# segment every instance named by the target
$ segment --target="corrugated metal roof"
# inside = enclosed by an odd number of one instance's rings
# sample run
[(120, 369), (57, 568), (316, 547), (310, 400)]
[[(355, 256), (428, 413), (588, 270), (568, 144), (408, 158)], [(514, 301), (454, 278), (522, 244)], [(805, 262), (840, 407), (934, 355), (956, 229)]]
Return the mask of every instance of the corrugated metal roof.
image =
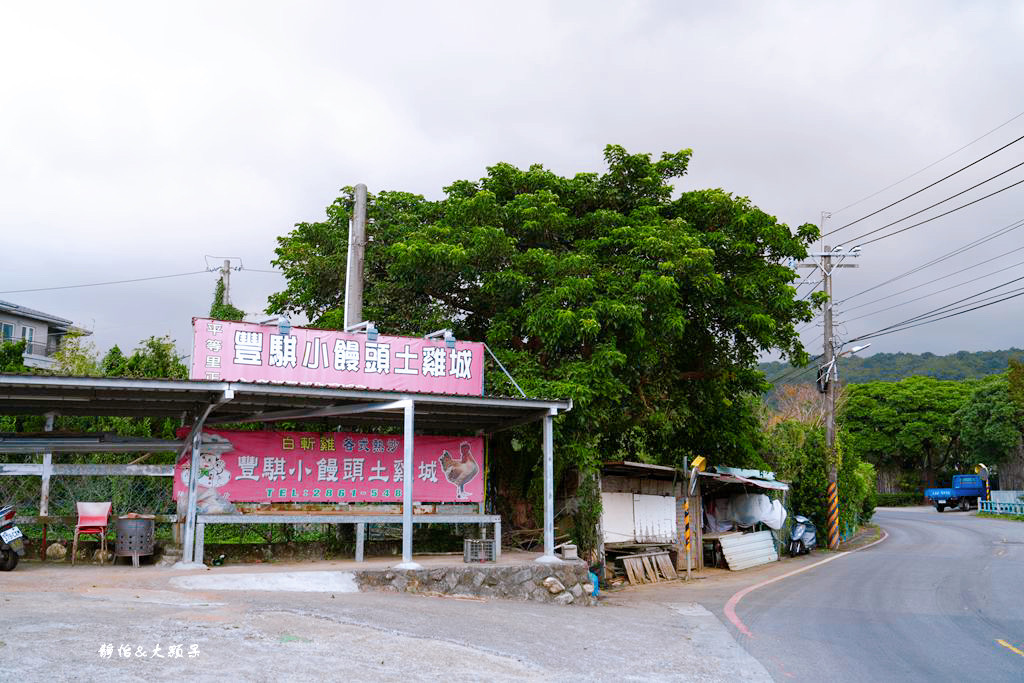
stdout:
[(753, 533), (737, 533), (720, 536), (719, 541), (730, 570), (740, 570), (779, 560), (773, 537), (769, 531), (762, 531)]
[[(193, 414), (218, 400), (229, 390), (234, 398), (217, 406), (210, 416), (210, 424), (283, 411), (313, 411), (339, 406), (377, 404), (408, 398), (415, 400), (415, 423), (417, 428), (460, 432), (481, 430), (489, 432), (540, 419), (552, 411), (559, 413), (571, 410), (571, 401), (424, 394), (240, 382), (0, 374), (0, 414), (43, 414), (52, 410), (63, 415), (99, 416), (179, 417), (184, 413)], [(353, 426), (401, 426), (403, 417), (400, 408), (321, 419)]]

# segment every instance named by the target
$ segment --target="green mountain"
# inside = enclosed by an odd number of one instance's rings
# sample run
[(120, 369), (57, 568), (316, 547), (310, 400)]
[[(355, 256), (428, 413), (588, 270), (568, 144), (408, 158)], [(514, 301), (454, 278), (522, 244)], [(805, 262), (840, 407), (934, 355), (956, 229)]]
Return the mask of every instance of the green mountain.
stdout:
[[(839, 370), (840, 380), (844, 383), (859, 383), (873, 381), (897, 381), (910, 376), (925, 376), (941, 379), (957, 380), (982, 377), (1006, 371), (1010, 358), (1024, 359), (1024, 349), (1012, 348), (1007, 350), (973, 352), (961, 351), (950, 355), (940, 356), (930, 353), (917, 354), (907, 353), (879, 353), (864, 357), (845, 357), (840, 361)], [(758, 365), (769, 381), (780, 384), (813, 383), (815, 379), (814, 363), (803, 369), (797, 369), (785, 363), (769, 362)]]

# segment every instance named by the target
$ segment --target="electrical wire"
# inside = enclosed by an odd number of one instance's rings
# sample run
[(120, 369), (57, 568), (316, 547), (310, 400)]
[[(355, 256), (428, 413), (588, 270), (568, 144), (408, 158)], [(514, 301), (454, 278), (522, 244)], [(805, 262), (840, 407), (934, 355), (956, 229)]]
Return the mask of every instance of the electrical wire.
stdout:
[[(933, 316), (942, 314), (956, 308), (958, 304), (962, 304), (976, 298), (1001, 288), (1018, 281), (1024, 280), (1024, 276), (1021, 276), (947, 304), (931, 310), (919, 315), (906, 319), (875, 331), (867, 334), (871, 335), (894, 328), (917, 322)], [(862, 335), (851, 341), (869, 338), (868, 336)], [(972, 302), (964, 305), (970, 306), (978, 302)]]
[(851, 203), (830, 213), (834, 215), (860, 204), (912, 178), (944, 161), (1011, 123), (1022, 116), (1024, 116), (1024, 112), (1021, 112), (1011, 118), (998, 126), (969, 142), (932, 163), (898, 180), (869, 195)]
[(838, 305), (869, 292), (914, 274), (951, 258), (1024, 226), (1024, 219), (1020, 219), (1008, 225), (951, 251), (930, 261), (915, 267), (901, 274), (849, 296), (837, 302)]
[(253, 272), (265, 273), (276, 274), (284, 274), (280, 271), (276, 270), (269, 270), (249, 268), (247, 266), (246, 268), (242, 268), (242, 270)]
[(863, 238), (869, 236), (946, 202), (999, 176), (1024, 164), (1022, 161), (1021, 163), (957, 194), (952, 195), (934, 204), (881, 227), (862, 234), (847, 241), (857, 243), (863, 246), (891, 237), (911, 229), (938, 219), (989, 198), (1024, 183), (1024, 179), (1011, 184), (996, 191), (961, 205), (938, 215), (865, 242)]
[(775, 384), (786, 379), (787, 379), (801, 375), (811, 370), (815, 369), (814, 363), (823, 357), (824, 353), (819, 355), (809, 360), (808, 365), (797, 368), (791, 368), (778, 375), (770, 380), (765, 380), (772, 384)]
[(872, 217), (925, 191), (953, 177), (1005, 149), (1019, 142), (1024, 139), (1024, 134), (1014, 140), (945, 176), (877, 210), (841, 226), (822, 235), (823, 238), (845, 229)]
[[(930, 293), (916, 298), (912, 299), (881, 309), (852, 318), (845, 319), (846, 324), (847, 323), (867, 317), (871, 316), (921, 300), (947, 291), (961, 287), (975, 281), (961, 282), (956, 284)], [(1022, 265), (1024, 265), (1024, 261), (1012, 265), (992, 272), (982, 277), (988, 277)], [(950, 276), (943, 276), (942, 278), (938, 278), (929, 282), (933, 282)], [(875, 301), (880, 301), (891, 297), (884, 297)], [(863, 304), (854, 308), (860, 308), (868, 304)], [(917, 288), (917, 287), (904, 290), (904, 292)]]
[[(978, 267), (1002, 258), (1018, 251), (1024, 250), (1023, 246), (953, 272), (925, 282), (876, 299), (862, 304), (845, 309), (845, 313), (909, 292)], [(993, 271), (976, 279), (982, 279), (1020, 265), (1024, 265), (1024, 261)], [(969, 284), (965, 282), (963, 284)]]
[(851, 339), (850, 342), (860, 341), (890, 334), (910, 329), (953, 317), (961, 315), (1005, 301), (1019, 297), (1024, 295), (1024, 287), (1019, 290), (1012, 290), (1020, 293), (1018, 293), (965, 310), (953, 313), (929, 320), (925, 320), (894, 329), (887, 328)]
[(70, 289), (112, 285), (181, 277), (213, 272), (213, 270), (202, 270), (168, 275), (156, 276), (104, 282), (62, 286), (0, 291), (0, 294), (8, 294), (34, 292)]

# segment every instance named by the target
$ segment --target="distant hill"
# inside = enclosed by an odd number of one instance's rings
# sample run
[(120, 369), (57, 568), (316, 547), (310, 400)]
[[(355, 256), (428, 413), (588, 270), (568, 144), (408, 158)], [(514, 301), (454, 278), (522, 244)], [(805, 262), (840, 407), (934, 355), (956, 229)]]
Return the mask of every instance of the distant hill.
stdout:
[[(844, 383), (860, 383), (872, 381), (897, 381), (910, 376), (926, 376), (935, 378), (956, 380), (982, 377), (1006, 371), (1010, 357), (1024, 360), (1024, 349), (1012, 348), (1007, 350), (974, 352), (961, 351), (954, 354), (940, 356), (930, 353), (917, 354), (905, 353), (879, 353), (864, 357), (844, 357), (840, 362), (839, 370), (840, 380)], [(800, 371), (785, 363), (769, 362), (758, 365), (770, 382), (782, 377), (780, 383), (811, 383), (815, 382), (816, 372), (810, 368)]]

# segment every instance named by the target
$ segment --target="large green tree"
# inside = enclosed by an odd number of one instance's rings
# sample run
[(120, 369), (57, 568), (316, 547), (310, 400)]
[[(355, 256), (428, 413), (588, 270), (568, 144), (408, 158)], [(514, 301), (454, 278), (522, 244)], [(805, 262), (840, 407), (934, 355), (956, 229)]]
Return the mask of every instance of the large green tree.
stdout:
[(847, 444), (854, 454), (874, 464), (886, 482), (898, 479), (894, 472), (917, 472), (922, 487), (934, 486), (939, 475), (965, 465), (966, 452), (963, 448), (954, 415), (967, 401), (974, 386), (974, 381), (939, 380), (923, 377), (911, 377), (898, 382), (872, 382), (847, 386), (845, 403), (837, 420), (847, 435)]
[[(764, 389), (757, 355), (772, 348), (798, 363), (807, 360), (794, 324), (811, 318), (812, 304), (795, 296), (790, 260), (803, 258), (817, 231), (811, 224), (792, 230), (746, 200), (719, 189), (675, 193), (672, 182), (685, 174), (692, 152), (664, 153), (658, 160), (611, 145), (605, 151), (607, 171), (564, 177), (537, 165), (524, 169), (500, 162), (478, 181), (459, 180), (445, 188), (444, 198), (434, 201), (403, 192), (383, 192), (369, 199), (370, 240), (366, 250), (364, 315), (388, 333), (418, 335), (449, 326), (459, 338), (486, 341), (529, 395), (572, 398), (576, 407), (559, 425), (559, 452), (573, 464), (587, 466), (609, 458), (640, 457), (678, 464), (687, 454), (706, 453), (719, 462), (741, 464), (755, 458), (758, 426), (746, 394)], [(278, 241), (276, 264), (288, 279), (287, 289), (269, 298), (269, 312), (301, 312), (320, 327), (341, 328), (348, 221), (352, 205), (352, 189), (346, 188), (320, 222), (302, 223)], [(495, 370), (487, 375), (489, 393), (512, 393), (515, 389)]]

